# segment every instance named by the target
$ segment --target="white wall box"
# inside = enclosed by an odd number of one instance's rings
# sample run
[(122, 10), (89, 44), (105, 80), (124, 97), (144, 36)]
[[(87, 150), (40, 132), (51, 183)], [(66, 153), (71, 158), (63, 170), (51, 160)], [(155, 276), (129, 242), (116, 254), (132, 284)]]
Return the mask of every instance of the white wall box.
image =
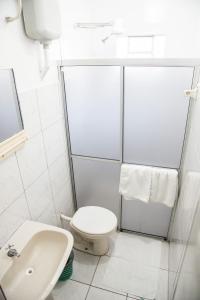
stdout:
[(56, 0), (23, 0), (23, 13), (26, 32), (29, 38), (43, 42), (47, 42), (60, 37), (61, 31), (61, 19), (58, 4)]
[(189, 104), (189, 99), (184, 97), (184, 90), (192, 87), (194, 66), (192, 62), (154, 60), (121, 60), (85, 60), (69, 61), (62, 69), (64, 73), (66, 109), (66, 118), (70, 145), (69, 150), (71, 157), (71, 166), (74, 191), (74, 195), (78, 207), (89, 205), (97, 205), (107, 207), (121, 217), (120, 223), (122, 229), (136, 231), (159, 236), (167, 237), (172, 210), (161, 204), (148, 204), (137, 201), (122, 201), (122, 205), (120, 205), (119, 185), (120, 163), (130, 163), (179, 169), (181, 161)]

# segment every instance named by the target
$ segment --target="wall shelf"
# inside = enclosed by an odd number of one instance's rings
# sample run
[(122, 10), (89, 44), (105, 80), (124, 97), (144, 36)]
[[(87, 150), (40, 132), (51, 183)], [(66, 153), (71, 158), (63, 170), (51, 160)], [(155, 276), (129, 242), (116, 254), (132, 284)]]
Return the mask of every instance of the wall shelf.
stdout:
[(6, 158), (21, 148), (25, 143), (28, 139), (27, 135), (24, 130), (22, 131), (21, 131), (10, 138), (0, 143), (0, 161)]

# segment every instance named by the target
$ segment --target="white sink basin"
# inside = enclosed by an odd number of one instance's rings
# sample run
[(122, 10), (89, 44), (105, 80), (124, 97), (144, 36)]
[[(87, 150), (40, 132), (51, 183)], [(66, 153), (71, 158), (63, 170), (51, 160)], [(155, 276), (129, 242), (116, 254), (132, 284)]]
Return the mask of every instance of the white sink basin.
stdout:
[[(0, 283), (8, 300), (43, 300), (49, 295), (56, 283), (63, 269), (73, 247), (73, 238), (70, 232), (56, 227), (30, 221), (26, 221), (15, 233), (5, 246), (0, 251)], [(20, 257), (8, 257), (6, 248), (8, 244), (14, 244), (16, 249), (20, 255)]]

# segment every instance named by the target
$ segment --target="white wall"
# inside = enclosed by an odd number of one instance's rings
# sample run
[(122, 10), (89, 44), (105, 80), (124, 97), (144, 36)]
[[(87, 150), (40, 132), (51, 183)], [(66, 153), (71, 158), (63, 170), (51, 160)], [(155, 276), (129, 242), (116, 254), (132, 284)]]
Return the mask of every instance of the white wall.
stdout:
[[(181, 194), (179, 198), (172, 230), (169, 257), (169, 275), (170, 299), (177, 284), (178, 286), (178, 291), (174, 298), (178, 300), (187, 299), (188, 295), (191, 300), (199, 298), (199, 277), (200, 273), (198, 268), (196, 268), (200, 258), (199, 253), (199, 238), (200, 230), (199, 223), (197, 219), (199, 217), (199, 213), (195, 216), (200, 200), (200, 135), (199, 131), (200, 127), (200, 93), (198, 99), (192, 101), (192, 106), (190, 115), (189, 128), (182, 171), (183, 184), (181, 188)], [(185, 266), (185, 259), (182, 269), (181, 266), (185, 253), (189, 252), (190, 262), (186, 261), (187, 266)], [(195, 178), (191, 182), (190, 176), (191, 172), (195, 174)], [(196, 224), (192, 234), (190, 232), (193, 222)], [(178, 279), (180, 275), (181, 281)]]
[[(24, 32), (22, 20), (18, 20), (12, 23), (6, 23), (4, 19), (7, 16), (11, 16), (16, 14), (16, 1), (12, 0), (2, 0), (0, 3), (0, 38), (1, 42), (0, 51), (0, 67), (12, 67), (14, 69), (21, 108), (26, 132), (28, 133), (29, 139), (25, 146), (19, 151), (7, 159), (0, 162), (0, 247), (4, 243), (17, 228), (21, 224), (27, 219), (37, 220), (43, 222), (51, 224), (59, 225), (59, 220), (58, 216), (61, 212), (70, 215), (72, 214), (73, 210), (69, 172), (66, 148), (66, 142), (62, 102), (59, 88), (58, 73), (55, 64), (51, 69), (46, 78), (42, 82), (39, 71), (39, 48), (37, 42), (32, 41), (27, 38)], [(59, 58), (59, 51), (58, 42), (55, 42), (53, 46), (54, 58)]]
[(124, 34), (157, 34), (166, 35), (166, 45), (164, 57), (199, 57), (200, 49), (200, 1), (196, 0), (108, 0), (59, 0), (61, 6), (63, 30), (62, 45), (62, 58), (77, 57), (112, 57), (117, 55), (117, 45), (121, 42), (115, 37), (111, 38), (105, 45), (100, 40), (109, 33), (111, 29), (84, 30), (86, 29), (74, 29), (74, 23), (79, 22), (100, 22), (121, 19), (124, 21)]

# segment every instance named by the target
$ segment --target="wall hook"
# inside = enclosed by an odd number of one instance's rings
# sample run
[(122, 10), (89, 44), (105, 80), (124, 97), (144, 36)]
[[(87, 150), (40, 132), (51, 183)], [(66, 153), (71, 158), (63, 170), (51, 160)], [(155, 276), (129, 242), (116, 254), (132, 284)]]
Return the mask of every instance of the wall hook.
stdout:
[(22, 0), (17, 0), (18, 2), (18, 8), (17, 15), (13, 17), (7, 17), (5, 18), (7, 22), (11, 22), (16, 20), (19, 19), (22, 13)]
[(185, 90), (184, 92), (185, 96), (192, 98), (196, 100), (198, 97), (199, 92), (200, 88), (200, 84), (196, 84), (198, 85), (194, 88), (189, 90)]

